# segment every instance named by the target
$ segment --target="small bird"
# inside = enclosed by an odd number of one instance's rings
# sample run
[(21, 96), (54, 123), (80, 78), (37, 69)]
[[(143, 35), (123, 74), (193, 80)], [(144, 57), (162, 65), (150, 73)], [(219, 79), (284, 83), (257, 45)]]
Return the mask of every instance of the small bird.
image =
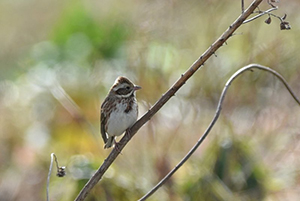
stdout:
[(137, 101), (135, 95), (135, 91), (141, 89), (141, 87), (133, 84), (128, 78), (120, 76), (116, 79), (107, 96), (101, 106), (101, 115), (100, 119), (101, 123), (101, 133), (104, 143), (105, 143), (104, 148), (110, 148), (113, 144), (113, 143), (117, 144), (115, 140), (115, 136), (119, 136), (136, 122), (138, 114), (138, 106)]

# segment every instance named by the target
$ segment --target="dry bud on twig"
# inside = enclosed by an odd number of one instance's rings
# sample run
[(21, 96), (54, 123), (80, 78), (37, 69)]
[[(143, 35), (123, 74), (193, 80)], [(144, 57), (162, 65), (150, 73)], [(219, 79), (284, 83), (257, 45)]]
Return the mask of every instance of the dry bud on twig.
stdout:
[(271, 21), (271, 17), (268, 17), (265, 21), (266, 24), (270, 24), (272, 20)]
[(280, 29), (283, 30), (290, 30), (291, 28), (290, 24), (288, 24), (290, 23), (286, 21), (282, 21), (280, 24)]
[(56, 156), (55, 153), (51, 153), (51, 159), (48, 175), (47, 182), (47, 186), (46, 193), (47, 201), (49, 201), (49, 188), (50, 178), (52, 170), (53, 164), (53, 157), (55, 160), (57, 170), (57, 172), (56, 176), (60, 177), (64, 177), (66, 174), (65, 170), (65, 166), (61, 166), (61, 168), (58, 164), (58, 161)]

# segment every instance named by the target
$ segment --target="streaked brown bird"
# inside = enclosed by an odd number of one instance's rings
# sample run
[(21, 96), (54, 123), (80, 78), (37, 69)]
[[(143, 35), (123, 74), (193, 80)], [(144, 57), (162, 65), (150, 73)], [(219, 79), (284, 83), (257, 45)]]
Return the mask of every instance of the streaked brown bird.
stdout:
[(100, 119), (101, 123), (101, 133), (104, 143), (105, 143), (104, 148), (109, 148), (115, 143), (116, 145), (115, 137), (121, 135), (130, 127), (136, 122), (138, 114), (138, 106), (137, 101), (135, 95), (135, 91), (141, 89), (141, 87), (133, 84), (128, 78), (120, 76), (116, 79), (107, 96), (101, 106), (101, 115)]

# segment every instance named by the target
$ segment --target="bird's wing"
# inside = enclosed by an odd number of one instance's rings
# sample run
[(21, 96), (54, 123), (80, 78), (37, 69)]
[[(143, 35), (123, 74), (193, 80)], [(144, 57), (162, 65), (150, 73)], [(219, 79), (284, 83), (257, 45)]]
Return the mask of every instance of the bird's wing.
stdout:
[[(108, 139), (106, 133), (105, 125), (106, 125), (107, 118), (104, 112), (103, 112), (102, 106), (101, 108), (101, 115), (100, 119), (101, 125), (101, 135), (104, 142), (106, 145), (106, 143)], [(101, 105), (103, 106), (105, 104)]]

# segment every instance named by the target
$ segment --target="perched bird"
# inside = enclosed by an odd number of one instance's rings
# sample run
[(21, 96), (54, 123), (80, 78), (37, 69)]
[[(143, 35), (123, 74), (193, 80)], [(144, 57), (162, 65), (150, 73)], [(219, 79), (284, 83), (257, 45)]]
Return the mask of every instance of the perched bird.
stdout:
[(135, 95), (135, 91), (141, 89), (141, 87), (133, 84), (130, 80), (125, 77), (118, 77), (115, 81), (108, 94), (101, 106), (101, 115), (100, 119), (101, 123), (101, 133), (103, 140), (105, 144), (104, 148), (109, 148), (115, 143), (115, 136), (119, 136), (136, 122), (138, 114), (138, 106), (137, 101)]

